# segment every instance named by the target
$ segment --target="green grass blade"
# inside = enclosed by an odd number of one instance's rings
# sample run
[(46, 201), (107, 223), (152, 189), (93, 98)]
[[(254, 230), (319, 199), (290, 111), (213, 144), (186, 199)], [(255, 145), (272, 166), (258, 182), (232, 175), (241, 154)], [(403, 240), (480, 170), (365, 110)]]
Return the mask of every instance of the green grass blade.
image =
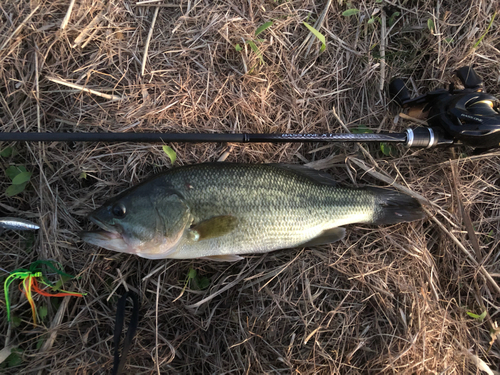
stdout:
[(430, 33), (434, 33), (435, 27), (434, 21), (430, 18), (429, 20), (428, 18), (427, 25), (428, 29), (432, 32)]
[(256, 29), (255, 33), (255, 37), (257, 36), (268, 28), (273, 25), (273, 22), (271, 21), (265, 23)]
[(163, 148), (163, 150), (165, 153), (170, 159), (172, 165), (175, 163), (176, 159), (176, 152), (169, 146), (164, 145)]
[(357, 125), (359, 126), (351, 130), (351, 132), (354, 134), (368, 134), (373, 133), (373, 130), (364, 125)]
[(478, 41), (474, 44), (474, 48), (476, 48), (482, 41), (484, 37), (485, 37), (492, 25), (496, 16), (496, 12), (495, 12), (492, 17), (485, 31)]
[(320, 52), (323, 52), (326, 48), (326, 39), (324, 35), (322, 34), (312, 26), (307, 23), (308, 22), (303, 22), (304, 25), (319, 39), (322, 44), (321, 49), (320, 47)]
[(348, 9), (346, 10), (341, 14), (345, 17), (347, 17), (358, 14), (359, 12), (359, 10), (355, 8), (351, 9)]
[(471, 312), (467, 311), (466, 312), (469, 316), (481, 322), (483, 321), (486, 316), (487, 311), (486, 310), (480, 315), (478, 315)]
[(247, 43), (253, 51), (259, 58), (262, 64), (264, 63), (264, 61), (262, 55), (262, 54), (256, 45), (253, 41), (249, 40)]

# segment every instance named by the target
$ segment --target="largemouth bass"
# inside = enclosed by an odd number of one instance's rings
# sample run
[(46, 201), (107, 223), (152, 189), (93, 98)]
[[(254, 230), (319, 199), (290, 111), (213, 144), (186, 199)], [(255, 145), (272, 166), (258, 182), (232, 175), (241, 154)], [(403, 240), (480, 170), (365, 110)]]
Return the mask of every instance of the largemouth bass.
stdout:
[(101, 207), (89, 215), (89, 219), (100, 227), (102, 231), (84, 232), (80, 235), (84, 241), (114, 251), (136, 254), (149, 259), (173, 258), (177, 259), (204, 258), (225, 261), (235, 261), (243, 258), (238, 255), (250, 253), (263, 253), (279, 249), (332, 243), (344, 237), (346, 230), (340, 226), (354, 223), (389, 224), (418, 220), (425, 217), (420, 205), (414, 198), (390, 189), (371, 187), (356, 189), (337, 186), (331, 176), (306, 167), (294, 165), (209, 163), (175, 168), (129, 189), (108, 201)]

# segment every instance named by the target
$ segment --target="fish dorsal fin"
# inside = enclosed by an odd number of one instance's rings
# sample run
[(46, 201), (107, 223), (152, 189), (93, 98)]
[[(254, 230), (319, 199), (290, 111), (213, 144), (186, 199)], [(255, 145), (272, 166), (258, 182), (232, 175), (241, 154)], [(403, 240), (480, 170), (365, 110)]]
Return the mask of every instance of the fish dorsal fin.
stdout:
[(195, 241), (201, 241), (207, 239), (219, 237), (229, 233), (235, 229), (239, 220), (235, 217), (230, 215), (221, 215), (200, 222), (194, 225), (189, 229), (190, 233), (191, 239)]
[(201, 257), (201, 259), (205, 259), (213, 261), (226, 262), (234, 262), (242, 260), (244, 258), (238, 255), (232, 254), (227, 254), (225, 255), (215, 255), (211, 256)]
[(287, 164), (273, 163), (272, 166), (283, 169), (305, 176), (318, 183), (326, 185), (337, 185), (337, 183), (333, 177), (329, 174), (325, 172), (319, 171), (312, 168), (297, 164)]
[(336, 227), (325, 230), (316, 237), (309, 241), (301, 245), (305, 247), (308, 246), (314, 246), (327, 244), (335, 242), (344, 238), (345, 234), (345, 228), (340, 227)]

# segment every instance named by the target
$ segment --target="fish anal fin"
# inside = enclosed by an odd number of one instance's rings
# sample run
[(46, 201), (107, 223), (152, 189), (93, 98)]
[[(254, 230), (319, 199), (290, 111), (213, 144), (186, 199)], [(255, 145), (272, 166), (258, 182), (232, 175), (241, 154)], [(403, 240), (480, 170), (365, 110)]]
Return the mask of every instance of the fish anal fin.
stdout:
[(220, 237), (224, 235), (229, 233), (235, 229), (238, 223), (238, 219), (236, 217), (229, 215), (221, 215), (203, 221), (194, 225), (188, 230), (192, 231), (191, 236), (195, 241), (199, 241), (207, 239)]
[(200, 259), (205, 259), (214, 261), (225, 262), (234, 262), (242, 260), (244, 258), (238, 255), (232, 254), (227, 254), (223, 255), (216, 255), (203, 257)]
[(326, 229), (321, 234), (309, 241), (300, 245), (305, 247), (308, 246), (314, 246), (327, 244), (335, 242), (341, 240), (345, 235), (345, 228), (339, 227), (334, 228)]

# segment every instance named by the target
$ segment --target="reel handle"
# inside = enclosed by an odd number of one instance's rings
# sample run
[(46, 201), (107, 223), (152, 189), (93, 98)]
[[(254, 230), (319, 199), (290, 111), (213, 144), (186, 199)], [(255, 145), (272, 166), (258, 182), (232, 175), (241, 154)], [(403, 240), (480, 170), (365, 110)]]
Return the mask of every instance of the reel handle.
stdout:
[(409, 91), (405, 85), (404, 81), (401, 79), (397, 78), (393, 80), (392, 80), (389, 85), (389, 91), (390, 97), (394, 98), (396, 101), (400, 106), (404, 106), (405, 104), (411, 100), (410, 92)]
[(471, 89), (478, 92), (484, 92), (484, 85), (482, 80), (477, 74), (473, 68), (469, 66), (465, 66), (460, 68), (455, 72), (457, 76), (466, 89)]

